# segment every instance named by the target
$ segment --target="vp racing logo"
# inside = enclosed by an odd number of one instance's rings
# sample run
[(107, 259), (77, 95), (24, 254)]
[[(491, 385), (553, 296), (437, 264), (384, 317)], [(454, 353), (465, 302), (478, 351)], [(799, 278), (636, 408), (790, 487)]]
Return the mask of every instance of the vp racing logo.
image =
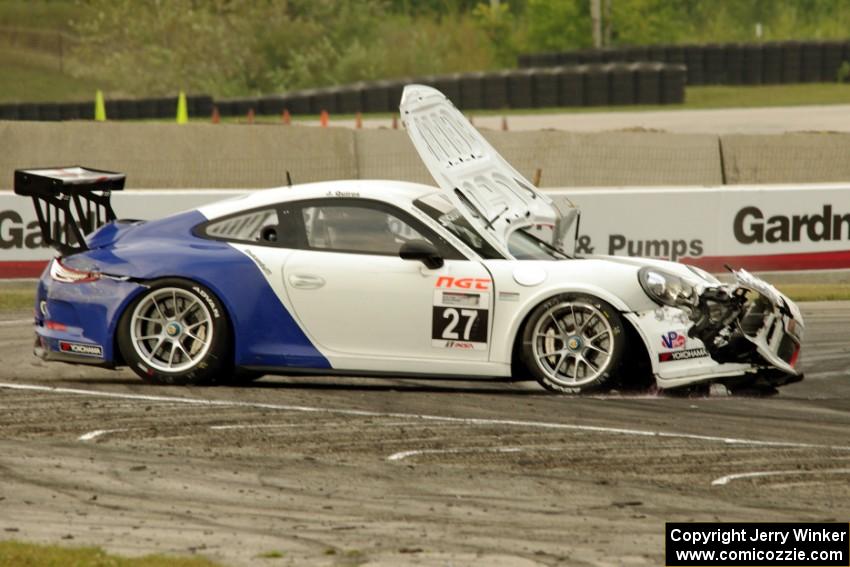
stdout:
[(686, 337), (684, 333), (675, 331), (671, 331), (661, 337), (662, 347), (666, 349), (683, 349), (686, 345)]

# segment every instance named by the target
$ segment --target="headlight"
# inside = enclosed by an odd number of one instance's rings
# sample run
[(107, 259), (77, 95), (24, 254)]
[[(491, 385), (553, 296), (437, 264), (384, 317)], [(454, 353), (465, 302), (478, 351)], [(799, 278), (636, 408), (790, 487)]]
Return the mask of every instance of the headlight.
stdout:
[(662, 305), (680, 308), (692, 308), (696, 302), (696, 292), (692, 285), (677, 275), (652, 267), (644, 267), (637, 273), (641, 286), (650, 298)]

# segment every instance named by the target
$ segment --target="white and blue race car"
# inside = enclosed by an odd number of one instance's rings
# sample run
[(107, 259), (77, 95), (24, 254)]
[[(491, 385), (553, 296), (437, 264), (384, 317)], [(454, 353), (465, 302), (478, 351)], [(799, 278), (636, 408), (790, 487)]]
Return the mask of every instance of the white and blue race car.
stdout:
[(555, 203), (510, 166), (439, 91), (413, 84), (404, 90), (401, 116), (412, 141), (440, 188), (397, 181), (334, 181), (260, 191), (153, 221), (116, 220), (109, 201), (111, 191), (123, 189), (124, 175), (78, 167), (16, 170), (15, 192), (33, 198), (43, 237), (62, 253), (46, 269), (38, 284), (35, 325), (36, 354), (47, 360), (131, 368), (147, 382), (167, 384), (190, 384), (253, 379), (266, 374), (327, 374), (535, 379), (549, 390), (571, 393), (653, 386), (668, 389), (720, 382), (733, 389), (772, 388), (803, 378), (796, 367), (804, 323), (796, 305), (770, 285), (741, 270), (734, 272), (736, 283), (724, 284), (698, 268), (660, 260), (571, 254), (579, 212), (567, 201)]

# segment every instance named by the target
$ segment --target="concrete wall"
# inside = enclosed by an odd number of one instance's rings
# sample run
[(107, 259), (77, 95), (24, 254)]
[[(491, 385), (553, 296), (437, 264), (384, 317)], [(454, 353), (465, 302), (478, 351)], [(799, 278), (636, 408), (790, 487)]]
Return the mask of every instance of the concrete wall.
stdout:
[(850, 134), (838, 133), (797, 133), (768, 136), (748, 135), (729, 135), (721, 137), (721, 142), (726, 184), (777, 183), (841, 182), (850, 180)]
[(357, 177), (353, 131), (340, 128), (290, 128), (257, 125), (253, 126), (197, 124), (187, 125), (163, 124), (71, 122), (61, 123), (35, 122), (0, 122), (0, 187), (10, 188), (15, 168), (39, 166), (79, 165), (123, 172), (128, 176), (127, 188), (240, 187), (256, 188), (285, 185), (286, 171), (290, 170), (295, 183)]
[[(128, 174), (128, 188), (258, 188), (285, 185), (287, 169), (296, 183), (347, 178), (381, 178), (433, 183), (403, 130), (358, 130), (275, 125), (119, 123), (67, 122), (0, 122), (0, 189), (10, 189), (15, 168), (81, 164)], [(681, 135), (647, 132), (572, 133), (563, 131), (509, 132), (484, 130), (484, 134), (510, 163), (531, 179), (537, 167), (542, 170), (542, 187), (598, 186), (699, 185), (850, 181), (850, 134), (794, 134), (774, 136), (743, 136)]]
[(607, 133), (577, 133), (550, 130), (535, 132), (485, 132), (485, 136), (507, 160), (530, 179), (536, 168), (542, 168), (541, 187), (585, 186), (676, 185), (717, 185), (722, 183), (720, 153), (716, 137), (709, 135), (677, 135), (654, 133), (613, 132)]

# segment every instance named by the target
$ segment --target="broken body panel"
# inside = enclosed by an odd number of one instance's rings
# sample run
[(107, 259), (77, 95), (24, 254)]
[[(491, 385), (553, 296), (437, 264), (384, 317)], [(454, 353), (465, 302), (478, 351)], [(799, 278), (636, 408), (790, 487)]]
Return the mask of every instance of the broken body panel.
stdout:
[[(542, 235), (552, 245), (566, 252), (568, 230), (576, 221), (580, 211), (568, 200), (557, 203), (538, 190), (500, 155), (481, 134), (443, 94), (427, 85), (409, 85), (404, 90), (400, 107), (403, 122), (420, 157), (437, 183), (455, 203), (456, 208), (498, 249), (509, 254), (509, 238), (514, 231), (541, 225), (552, 228)], [(793, 376), (801, 375), (796, 368), (803, 328), (802, 316), (796, 305), (768, 283), (742, 270), (733, 271), (737, 282), (732, 284), (708, 283), (696, 273), (689, 283), (695, 290), (693, 294), (670, 304), (686, 313), (689, 325), (688, 336), (701, 342), (710, 357), (718, 363), (746, 365), (729, 371), (736, 373), (754, 367), (770, 367)]]

